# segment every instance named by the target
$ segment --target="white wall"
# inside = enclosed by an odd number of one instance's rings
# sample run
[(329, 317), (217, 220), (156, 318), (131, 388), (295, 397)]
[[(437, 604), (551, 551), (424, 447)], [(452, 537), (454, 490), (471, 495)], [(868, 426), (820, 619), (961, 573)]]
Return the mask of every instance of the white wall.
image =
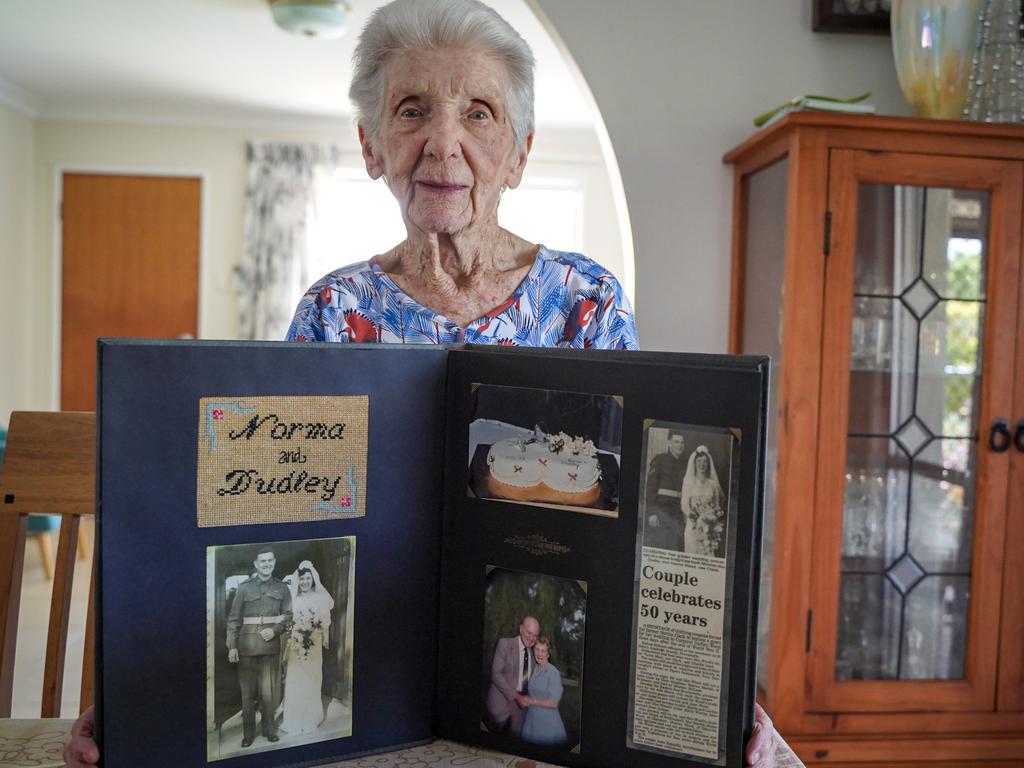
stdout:
[[(13, 296), (7, 311), (29, 318), (38, 332), (33, 346), (24, 356), (29, 357), (37, 408), (58, 407), (59, 307), (57, 240), (57, 178), (62, 171), (87, 170), (141, 173), (200, 174), (204, 177), (200, 279), (200, 337), (234, 339), (237, 334), (237, 304), (231, 272), (241, 257), (245, 175), (245, 141), (255, 140), (332, 141), (346, 149), (345, 160), (355, 167), (363, 167), (352, 127), (347, 124), (301, 130), (265, 130), (241, 127), (193, 127), (39, 121), (35, 128), (34, 253), (24, 289)], [(621, 271), (619, 237), (610, 190), (595, 135), (560, 132), (542, 138), (536, 144), (527, 172), (547, 176), (571, 168), (583, 177), (592, 200), (584, 215), (589, 221), (587, 251), (616, 271)], [(367, 258), (373, 254), (343, 254), (336, 266)], [(0, 339), (9, 336), (12, 325), (0, 330)], [(33, 195), (21, 192), (27, 206)]]
[(242, 248), (242, 223), (246, 175), (245, 148), (246, 140), (286, 140), (329, 141), (352, 132), (347, 125), (297, 132), (269, 132), (242, 127), (207, 127), (39, 121), (36, 126), (35, 200), (36, 216), (35, 228), (36, 250), (35, 289), (30, 301), (40, 335), (32, 365), (40, 387), (49, 397), (46, 407), (59, 406), (59, 339), (58, 308), (57, 183), (61, 171), (104, 171), (198, 175), (203, 176), (203, 200), (201, 240), (199, 332), (201, 338), (235, 338), (237, 333), (237, 308), (231, 270), (239, 261)]
[[(551, 21), (585, 76), (607, 126), (623, 177), (637, 259), (635, 302), (644, 348), (722, 352), (726, 346), (730, 263), (731, 175), (720, 156), (751, 134), (751, 116), (796, 94), (812, 92), (849, 96), (870, 88), (881, 113), (903, 113), (887, 37), (815, 34), (810, 31), (810, 0), (636, 0), (532, 0)], [(315, 124), (304, 130), (265, 130), (249, 127), (180, 127), (39, 121), (34, 125), (18, 113), (0, 111), (0, 319), (0, 350), (5, 371), (12, 360), (20, 373), (0, 377), (0, 421), (14, 407), (48, 408), (56, 405), (55, 227), (55, 168), (204, 173), (205, 196), (200, 334), (207, 338), (232, 338), (237, 330), (231, 271), (241, 251), (241, 223), (244, 189), (244, 142), (249, 139), (338, 140), (355, 149), (350, 126)], [(540, 131), (530, 170), (539, 172), (545, 158), (556, 163), (593, 155), (591, 143)], [(587, 252), (627, 279), (626, 269), (614, 262), (618, 251), (593, 244)], [(605, 222), (615, 222), (607, 187), (593, 210)], [(597, 240), (618, 241), (613, 228)]]
[[(611, 181), (596, 133), (588, 130), (550, 129), (541, 127), (538, 131), (524, 177), (524, 182), (533, 177), (568, 177), (576, 179), (582, 186), (585, 197), (582, 227), (583, 233), (583, 252), (613, 273), (619, 279), (631, 301), (634, 296), (634, 284), (627, 279), (630, 273), (625, 265), (619, 224)], [(515, 233), (536, 243), (537, 235), (526, 229)], [(567, 244), (554, 242), (543, 244), (555, 249), (567, 249)], [(516, 194), (514, 189), (504, 194)]]
[(852, 96), (871, 89), (879, 114), (906, 114), (896, 80), (888, 37), (811, 33), (809, 0), (530, 0), (548, 18), (578, 63), (600, 109), (618, 159), (630, 215), (635, 249), (637, 319), (643, 348), (650, 349), (721, 352), (726, 350), (730, 272), (731, 168), (721, 165), (721, 156), (752, 133), (752, 117), (794, 96), (807, 93)]
[(230, 270), (238, 262), (242, 246), (242, 216), (245, 186), (245, 141), (250, 140), (286, 140), (329, 141), (349, 135), (349, 127), (289, 132), (269, 132), (241, 127), (152, 126), (148, 125), (57, 122), (39, 121), (36, 130), (36, 157), (37, 251), (43, 264), (39, 266), (39, 299), (48, 298), (54, 286), (56, 235), (56, 183), (60, 171), (84, 170), (192, 175), (204, 175), (203, 195), (200, 333), (204, 338), (234, 338), (238, 322)]
[(41, 408), (46, 404), (35, 397), (31, 375), (33, 346), (43, 337), (31, 326), (31, 305), (24, 300), (32, 294), (34, 274), (33, 232), (32, 228), (34, 136), (32, 119), (0, 102), (0, 425), (8, 426), (10, 410)]

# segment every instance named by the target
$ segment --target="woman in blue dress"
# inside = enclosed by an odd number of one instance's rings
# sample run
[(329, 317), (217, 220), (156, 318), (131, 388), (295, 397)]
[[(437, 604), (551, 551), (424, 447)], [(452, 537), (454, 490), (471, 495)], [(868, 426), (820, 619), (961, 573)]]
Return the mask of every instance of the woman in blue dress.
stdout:
[[(296, 341), (411, 343), (458, 343), (608, 349), (638, 349), (634, 315), (620, 283), (608, 271), (583, 255), (553, 250), (501, 228), (497, 213), (503, 191), (519, 185), (534, 138), (534, 63), (529, 46), (505, 20), (479, 0), (377, 0), (360, 5), (375, 8), (357, 42), (351, 87), (362, 154), (369, 177), (383, 180), (400, 206), (408, 237), (389, 251), (333, 272), (314, 284), (301, 299), (287, 337)], [(542, 738), (565, 733), (557, 708), (561, 687), (558, 671), (548, 665), (542, 669), (546, 694), (530, 693), (539, 701), (526, 714)], [(75, 724), (64, 755), (69, 768), (96, 765), (101, 755), (94, 737), (95, 713), (90, 707)], [(774, 728), (764, 711), (757, 706), (755, 729), (745, 752), (749, 766), (771, 768), (774, 764)]]
[(536, 744), (548, 746), (560, 746), (566, 744), (567, 736), (558, 708), (563, 691), (563, 687), (559, 670), (549, 663), (550, 653), (550, 643), (547, 637), (541, 636), (534, 645), (536, 668), (528, 683), (527, 709), (522, 732), (523, 740)]

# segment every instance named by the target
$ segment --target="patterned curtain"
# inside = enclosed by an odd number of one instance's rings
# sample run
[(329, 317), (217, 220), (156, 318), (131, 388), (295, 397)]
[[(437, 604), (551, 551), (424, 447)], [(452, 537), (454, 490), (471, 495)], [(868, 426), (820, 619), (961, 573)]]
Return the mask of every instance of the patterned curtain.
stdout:
[(307, 235), (315, 210), (315, 181), (319, 169), (331, 170), (340, 164), (340, 148), (334, 145), (282, 143), (247, 143), (248, 167), (244, 219), (244, 247), (241, 263), (235, 268), (239, 297), (239, 338), (283, 340), (299, 298), (312, 282), (322, 275), (312, 274), (309, 265)]

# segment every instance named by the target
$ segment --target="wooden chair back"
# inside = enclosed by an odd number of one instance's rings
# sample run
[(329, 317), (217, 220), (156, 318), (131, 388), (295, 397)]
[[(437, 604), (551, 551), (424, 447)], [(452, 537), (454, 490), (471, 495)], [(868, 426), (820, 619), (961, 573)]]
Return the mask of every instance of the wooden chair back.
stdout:
[[(12, 412), (3, 463), (0, 469), (0, 719), (11, 715), (15, 658), (28, 514), (61, 515), (61, 522), (53, 581), (46, 647), (41, 710), (41, 717), (60, 717), (66, 650), (77, 547), (81, 518), (95, 515), (95, 414), (90, 412), (16, 412)], [(81, 694), (81, 710), (93, 703), (93, 580), (90, 576)]]

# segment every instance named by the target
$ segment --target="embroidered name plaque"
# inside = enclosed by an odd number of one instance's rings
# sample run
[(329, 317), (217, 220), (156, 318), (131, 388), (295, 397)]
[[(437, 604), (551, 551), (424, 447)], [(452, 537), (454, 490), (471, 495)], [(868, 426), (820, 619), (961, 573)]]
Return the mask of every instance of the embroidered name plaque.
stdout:
[(367, 466), (368, 395), (329, 397), (203, 397), (199, 402), (197, 513), (199, 527), (209, 527), (350, 518), (365, 515)]

